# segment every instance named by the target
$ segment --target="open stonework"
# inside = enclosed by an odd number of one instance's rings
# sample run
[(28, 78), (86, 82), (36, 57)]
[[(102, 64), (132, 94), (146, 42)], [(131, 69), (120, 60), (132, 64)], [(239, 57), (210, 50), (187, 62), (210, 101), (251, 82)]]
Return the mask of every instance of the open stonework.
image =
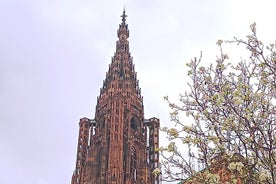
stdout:
[(128, 26), (126, 23), (126, 15), (124, 10), (117, 34), (119, 39), (116, 43), (116, 51), (113, 57), (101, 89), (97, 101), (95, 119), (81, 118), (79, 124), (79, 134), (77, 152), (76, 167), (72, 177), (71, 184), (159, 184), (159, 177), (153, 175), (152, 172), (155, 168), (159, 168), (159, 155), (157, 149), (159, 145), (159, 119), (156, 118), (144, 119), (144, 112), (143, 99), (139, 86), (131, 55), (129, 51), (129, 44), (128, 40), (129, 34)]

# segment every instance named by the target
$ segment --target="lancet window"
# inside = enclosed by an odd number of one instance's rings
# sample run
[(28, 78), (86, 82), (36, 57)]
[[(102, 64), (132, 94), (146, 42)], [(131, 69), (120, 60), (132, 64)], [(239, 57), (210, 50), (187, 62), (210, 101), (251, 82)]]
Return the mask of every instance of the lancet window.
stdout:
[(132, 145), (130, 152), (130, 158), (131, 156), (130, 160), (131, 158), (130, 163), (130, 167), (131, 179), (133, 183), (134, 184), (136, 183), (137, 179), (137, 154), (136, 150)]

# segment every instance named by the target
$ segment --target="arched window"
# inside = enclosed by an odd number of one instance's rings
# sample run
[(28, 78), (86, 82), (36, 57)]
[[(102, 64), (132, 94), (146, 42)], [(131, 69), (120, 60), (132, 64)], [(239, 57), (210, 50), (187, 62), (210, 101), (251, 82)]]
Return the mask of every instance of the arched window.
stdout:
[(136, 131), (138, 127), (138, 123), (137, 118), (133, 117), (131, 120), (130, 125), (132, 129)]
[(135, 184), (137, 180), (137, 154), (135, 149), (132, 145), (130, 152), (130, 167), (131, 179), (133, 182)]

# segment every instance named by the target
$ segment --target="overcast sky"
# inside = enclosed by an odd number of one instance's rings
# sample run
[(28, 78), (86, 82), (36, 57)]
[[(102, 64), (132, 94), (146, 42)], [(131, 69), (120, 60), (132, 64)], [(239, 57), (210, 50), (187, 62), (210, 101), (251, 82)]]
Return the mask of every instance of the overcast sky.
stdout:
[(215, 42), (219, 39), (228, 40), (234, 36), (245, 37), (249, 32), (249, 25), (256, 21), (259, 37), (267, 43), (275, 41), (276, 35), (275, 12), (276, 0), (241, 0), (111, 0), (0, 0), (0, 175), (0, 184), (69, 184), (75, 165), (79, 119), (83, 117), (94, 118), (96, 99), (115, 50), (116, 32), (121, 21), (121, 15), (125, 5), (130, 34), (130, 49), (135, 65), (144, 98), (145, 117), (149, 118), (154, 116), (160, 118), (162, 126), (167, 126), (169, 122), (169, 110), (162, 97), (168, 95), (174, 99), (178, 99), (178, 94), (185, 91), (187, 80), (185, 64), (203, 50), (203, 58), (206, 63), (214, 62), (218, 49)]

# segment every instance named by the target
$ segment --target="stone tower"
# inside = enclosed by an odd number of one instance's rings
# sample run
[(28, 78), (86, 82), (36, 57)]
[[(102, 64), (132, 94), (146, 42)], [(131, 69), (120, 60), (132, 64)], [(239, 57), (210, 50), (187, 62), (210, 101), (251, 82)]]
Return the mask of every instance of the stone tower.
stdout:
[(97, 99), (97, 105), (94, 119), (82, 118), (79, 124), (79, 134), (77, 150), (76, 168), (73, 174), (71, 184), (159, 184), (159, 178), (153, 175), (152, 171), (159, 166), (159, 155), (157, 149), (159, 142), (159, 119), (156, 118), (144, 119), (144, 113), (143, 98), (138, 83), (137, 77), (131, 55), (129, 51), (129, 44), (128, 40), (129, 34), (128, 26), (126, 23), (126, 15), (124, 10), (122, 17), (122, 21), (117, 32), (118, 40), (116, 43), (116, 51), (113, 57), (101, 89), (100, 94)]

